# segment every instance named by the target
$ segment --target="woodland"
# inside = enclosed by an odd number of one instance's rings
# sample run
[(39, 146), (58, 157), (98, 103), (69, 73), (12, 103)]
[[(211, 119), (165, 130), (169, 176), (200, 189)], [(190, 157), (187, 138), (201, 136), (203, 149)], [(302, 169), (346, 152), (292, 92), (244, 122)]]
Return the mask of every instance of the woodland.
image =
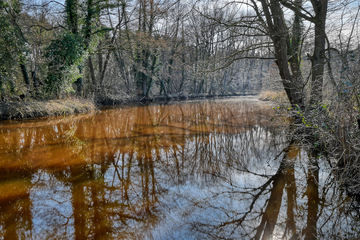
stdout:
[[(264, 54), (269, 55), (269, 51), (252, 49), (245, 54), (251, 58), (240, 61), (235, 60), (239, 54), (240, 42), (253, 42), (252, 38), (241, 33), (243, 29), (235, 25), (227, 26), (218, 22), (231, 16), (227, 9), (217, 10), (206, 7), (203, 3), (188, 3), (177, 1), (88, 1), (70, 0), (65, 2), (47, 1), (2, 1), (1, 11), (1, 97), (3, 101), (21, 96), (21, 98), (44, 99), (65, 98), (71, 96), (94, 99), (101, 102), (107, 99), (121, 101), (161, 95), (181, 94), (185, 95), (194, 94), (232, 94), (236, 92), (259, 92), (264, 76), (273, 61), (257, 59)], [(227, 57), (235, 53), (230, 63)], [(256, 37), (256, 42), (263, 37)], [(243, 68), (248, 71), (238, 71)]]

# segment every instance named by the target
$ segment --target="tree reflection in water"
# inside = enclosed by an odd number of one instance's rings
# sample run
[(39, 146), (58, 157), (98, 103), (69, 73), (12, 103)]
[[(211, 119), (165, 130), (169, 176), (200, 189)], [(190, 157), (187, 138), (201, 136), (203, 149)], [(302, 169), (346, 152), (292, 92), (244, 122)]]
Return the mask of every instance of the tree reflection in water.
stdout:
[[(264, 176), (263, 183), (256, 181), (244, 187), (241, 180), (236, 183), (231, 183), (230, 191), (223, 191), (224, 187), (217, 189), (201, 199), (195, 197), (187, 214), (191, 215), (191, 219), (188, 223), (188, 232), (197, 239), (334, 239), (359, 239), (359, 212), (352, 200), (346, 196), (336, 183), (330, 169), (326, 169), (325, 163), (313, 156), (306, 156), (305, 152), (292, 143), (282, 151), (282, 159), (275, 174)], [(248, 170), (243, 171), (237, 168), (239, 175), (248, 174)], [(210, 212), (213, 218), (207, 218), (206, 212)], [(259, 176), (255, 171), (253, 176)]]
[(329, 168), (322, 160), (307, 154), (284, 136), (285, 126), (276, 126), (268, 121), (273, 113), (266, 107), (253, 100), (231, 99), (203, 102), (111, 109), (92, 115), (17, 122), (6, 122), (0, 126), (0, 234), (3, 239), (22, 239), (26, 238), (43, 239), (55, 238), (78, 239), (248, 239), (357, 239), (359, 226), (358, 212), (350, 207), (351, 202), (337, 185)]

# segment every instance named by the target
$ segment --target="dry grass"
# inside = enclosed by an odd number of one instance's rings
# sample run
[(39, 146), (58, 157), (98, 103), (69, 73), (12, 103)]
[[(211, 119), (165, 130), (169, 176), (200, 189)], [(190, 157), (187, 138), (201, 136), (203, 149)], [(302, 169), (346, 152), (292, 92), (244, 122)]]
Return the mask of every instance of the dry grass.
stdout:
[(289, 102), (286, 94), (285, 91), (263, 91), (259, 94), (258, 98), (259, 100), (264, 101), (270, 101), (280, 103), (287, 103)]
[(42, 117), (49, 116), (55, 116), (68, 115), (77, 113), (81, 113), (96, 110), (94, 103), (90, 100), (66, 99), (62, 100), (36, 101), (30, 101), (18, 102), (20, 101), (2, 103), (0, 106), (0, 119), (22, 119)]

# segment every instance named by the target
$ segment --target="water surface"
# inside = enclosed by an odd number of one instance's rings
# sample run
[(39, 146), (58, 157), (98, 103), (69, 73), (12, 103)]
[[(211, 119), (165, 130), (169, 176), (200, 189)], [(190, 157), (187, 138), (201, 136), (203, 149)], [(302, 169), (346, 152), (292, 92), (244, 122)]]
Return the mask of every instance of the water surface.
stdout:
[(360, 222), (358, 208), (339, 185), (326, 160), (307, 153), (298, 146), (292, 143), (286, 135), (286, 122), (270, 121), (274, 116), (274, 112), (268, 105), (249, 98), (234, 98), (218, 100), (185, 102), (174, 104), (131, 107), (104, 110), (93, 114), (25, 121), (4, 121), (0, 126), (0, 239), (360, 239)]

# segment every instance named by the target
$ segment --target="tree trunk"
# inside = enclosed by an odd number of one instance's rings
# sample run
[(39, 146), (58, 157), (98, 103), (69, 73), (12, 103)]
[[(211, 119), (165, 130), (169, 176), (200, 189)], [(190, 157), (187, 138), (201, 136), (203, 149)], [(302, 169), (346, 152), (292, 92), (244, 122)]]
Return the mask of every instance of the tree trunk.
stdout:
[(33, 84), (35, 94), (35, 98), (38, 94), (39, 92), (38, 86), (39, 88), (39, 84), (36, 74), (36, 67), (35, 65), (35, 70), (31, 72)]
[(322, 101), (322, 96), (323, 96), (322, 92), (323, 82), (324, 69), (325, 59), (325, 41), (326, 39), (325, 26), (327, 10), (327, 0), (318, 0), (313, 2), (313, 7), (316, 14), (314, 23), (315, 25), (315, 42), (313, 56), (311, 57), (312, 67), (312, 74), (310, 103), (314, 104)]
[(91, 55), (88, 59), (88, 61), (90, 73), (91, 78), (92, 82), (93, 90), (95, 98), (99, 97), (98, 96), (98, 85), (97, 83), (95, 74), (93, 65), (91, 57)]
[[(261, 0), (261, 2), (264, 12), (269, 35), (272, 40), (274, 44), (275, 55), (276, 61), (282, 81), (285, 90), (289, 100), (293, 108), (303, 108), (304, 106), (303, 100), (301, 92), (301, 85), (298, 84), (295, 77), (291, 74), (289, 67), (288, 49), (289, 31), (286, 25), (283, 12), (279, 1), (270, 1), (270, 5), (266, 0)], [(257, 14), (260, 20), (261, 21), (266, 22), (258, 10)], [(256, 5), (254, 9), (257, 9)]]
[[(79, 77), (75, 82), (76, 86), (77, 95), (81, 97), (83, 96), (83, 87), (84, 89), (83, 77)], [(79, 72), (82, 76), (82, 72), (83, 66), (78, 65), (80, 66), (78, 66)]]
[(20, 66), (24, 81), (26, 85), (26, 91), (25, 95), (27, 95), (30, 91), (30, 80), (29, 78), (27, 69), (25, 64), (24, 63), (20, 63)]

